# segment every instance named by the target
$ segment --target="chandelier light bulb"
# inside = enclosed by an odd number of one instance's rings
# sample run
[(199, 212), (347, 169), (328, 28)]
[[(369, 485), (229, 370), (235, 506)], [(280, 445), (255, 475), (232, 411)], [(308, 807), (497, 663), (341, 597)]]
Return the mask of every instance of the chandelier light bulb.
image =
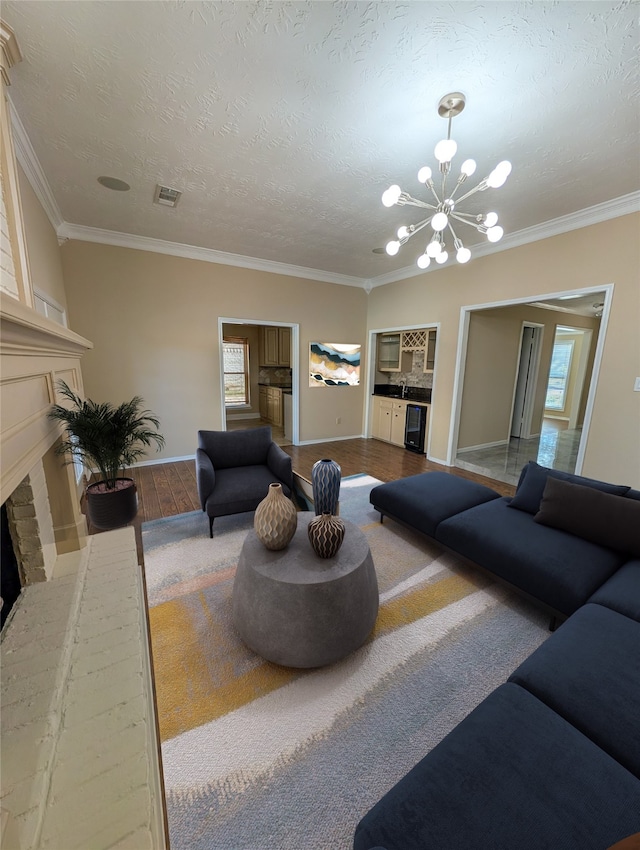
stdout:
[(423, 166), (418, 172), (418, 180), (422, 183), (426, 183), (432, 176), (432, 169), (428, 166)]
[(409, 236), (409, 230), (406, 226), (402, 226), (398, 229), (397, 234), (397, 236), (399, 240), (404, 239), (404, 238)]
[(489, 241), (493, 243), (498, 242), (502, 237), (504, 232), (502, 227), (498, 226), (493, 226), (488, 229), (486, 234)]
[(400, 242), (395, 240), (391, 240), (393, 241), (389, 241), (385, 247), (386, 253), (391, 256), (395, 256), (398, 252), (400, 248)]
[(462, 164), (461, 169), (461, 173), (468, 177), (473, 175), (476, 170), (476, 164), (475, 160), (471, 159), (466, 159)]
[(448, 223), (448, 216), (443, 212), (437, 212), (431, 220), (431, 225), (435, 231), (442, 231), (447, 227)]
[(442, 250), (436, 257), (435, 259), (436, 263), (440, 264), (444, 264), (447, 261), (448, 257), (448, 253), (446, 250)]
[(417, 262), (418, 267), (422, 269), (426, 269), (430, 264), (431, 261), (429, 256), (425, 253), (418, 257)]
[(437, 143), (434, 150), (434, 154), (437, 160), (441, 163), (450, 162), (457, 151), (457, 144), (454, 140), (446, 139)]
[(471, 253), (469, 249), (461, 247), (457, 250), (456, 257), (457, 261), (462, 264), (467, 263), (471, 257)]
[(433, 240), (427, 245), (426, 253), (429, 257), (434, 258), (440, 253), (441, 249), (441, 245), (439, 241)]
[(401, 193), (401, 189), (397, 184), (393, 184), (383, 193), (382, 198), (382, 202), (385, 207), (390, 207), (397, 203)]
[(511, 163), (505, 160), (499, 163), (491, 173), (487, 179), (487, 185), (492, 188), (499, 188), (505, 183), (512, 169)]
[(498, 215), (494, 212), (488, 212), (484, 217), (483, 223), (488, 229), (496, 225), (498, 221)]

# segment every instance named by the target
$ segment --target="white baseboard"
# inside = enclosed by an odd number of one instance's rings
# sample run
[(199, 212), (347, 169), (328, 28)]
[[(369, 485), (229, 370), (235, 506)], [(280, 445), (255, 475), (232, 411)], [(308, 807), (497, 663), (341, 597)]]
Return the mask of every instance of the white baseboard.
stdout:
[(509, 440), (500, 440), (498, 441), (490, 442), (473, 446), (461, 448), (458, 448), (456, 452), (458, 454), (496, 447), (500, 446), (504, 446), (509, 444)]
[(133, 464), (132, 467), (141, 467), (175, 462), (195, 460), (195, 452), (194, 454), (186, 456), (163, 458), (147, 460), (139, 462)]
[(347, 440), (356, 439), (366, 439), (362, 433), (357, 435), (351, 435), (338, 437), (328, 438), (324, 438), (312, 440), (300, 441), (298, 445), (313, 445), (323, 443), (343, 441)]

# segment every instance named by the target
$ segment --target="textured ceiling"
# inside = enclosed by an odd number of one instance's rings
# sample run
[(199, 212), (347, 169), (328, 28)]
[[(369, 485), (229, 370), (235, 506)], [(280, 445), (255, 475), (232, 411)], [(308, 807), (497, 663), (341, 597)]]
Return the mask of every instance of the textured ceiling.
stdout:
[[(249, 2), (51, 2), (2, 0), (2, 16), (15, 31), (25, 60), (13, 69), (10, 94), (65, 221), (363, 278), (373, 278), (413, 264), (425, 246), (417, 236), (394, 259), (371, 251), (392, 238), (398, 225), (419, 220), (419, 210), (382, 207), (380, 194), (391, 182), (425, 200), (415, 176), (420, 165), (434, 165), (433, 146), (446, 135), (446, 121), (437, 115), (438, 100), (455, 89), (467, 95), (467, 109), (453, 121), (452, 136), (458, 143), (457, 163), (470, 156), (479, 162), (472, 185), (505, 157), (513, 162), (513, 172), (504, 188), (480, 193), (471, 211), (496, 210), (507, 234), (640, 190), (637, 4), (618, 2)], [(156, 182), (185, 192), (176, 210), (152, 204)], [(96, 183), (101, 174), (130, 182), (130, 192), (111, 192)], [(460, 234), (472, 246), (479, 237), (465, 227)]]

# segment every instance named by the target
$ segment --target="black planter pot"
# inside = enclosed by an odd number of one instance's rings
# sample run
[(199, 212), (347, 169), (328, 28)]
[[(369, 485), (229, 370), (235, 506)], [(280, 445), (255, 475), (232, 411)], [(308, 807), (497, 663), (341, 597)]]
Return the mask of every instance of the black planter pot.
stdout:
[(118, 484), (117, 489), (102, 491), (103, 483), (97, 482), (87, 487), (86, 494), (86, 508), (88, 518), (92, 526), (100, 530), (109, 530), (125, 526), (135, 518), (138, 508), (137, 490), (133, 479), (127, 478), (118, 478), (115, 482), (127, 482)]

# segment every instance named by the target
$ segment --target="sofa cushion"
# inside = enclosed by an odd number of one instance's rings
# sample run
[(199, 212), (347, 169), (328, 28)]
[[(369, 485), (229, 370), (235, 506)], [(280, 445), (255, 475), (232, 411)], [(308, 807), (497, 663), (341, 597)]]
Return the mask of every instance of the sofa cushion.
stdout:
[(587, 604), (574, 614), (513, 673), (509, 680), (523, 687), (555, 711), (640, 779), (640, 623), (600, 605)]
[(370, 810), (356, 827), (354, 850), (383, 846), (389, 850), (461, 850), (465, 848), (491, 848), (495, 850), (540, 850), (544, 848), (602, 850), (640, 828), (640, 782), (567, 722), (523, 688), (508, 682), (492, 693)]
[(438, 525), (442, 520), (468, 508), (485, 502), (500, 498), (498, 493), (485, 486), (449, 473), (435, 471), (419, 474), (376, 486), (370, 491), (370, 503), (383, 514), (388, 513), (429, 536), (433, 536)]
[(515, 495), (510, 503), (510, 507), (534, 514), (538, 512), (548, 476), (601, 490), (616, 495), (623, 496), (631, 489), (627, 485), (616, 485), (540, 466), (535, 461), (529, 461), (523, 468), (520, 476)]
[(549, 477), (546, 484), (539, 510), (534, 518), (535, 522), (554, 527), (607, 547), (640, 556), (640, 501), (604, 492), (588, 487)]
[(626, 563), (618, 570), (590, 597), (589, 601), (609, 608), (635, 620), (640, 622), (640, 559), (635, 559)]
[(569, 615), (582, 605), (627, 559), (623, 554), (597, 545), (560, 530), (535, 523), (532, 515), (523, 511), (509, 511), (507, 498), (501, 498), (475, 507), (443, 521), (437, 528), (435, 538), (440, 542), (559, 612)]

